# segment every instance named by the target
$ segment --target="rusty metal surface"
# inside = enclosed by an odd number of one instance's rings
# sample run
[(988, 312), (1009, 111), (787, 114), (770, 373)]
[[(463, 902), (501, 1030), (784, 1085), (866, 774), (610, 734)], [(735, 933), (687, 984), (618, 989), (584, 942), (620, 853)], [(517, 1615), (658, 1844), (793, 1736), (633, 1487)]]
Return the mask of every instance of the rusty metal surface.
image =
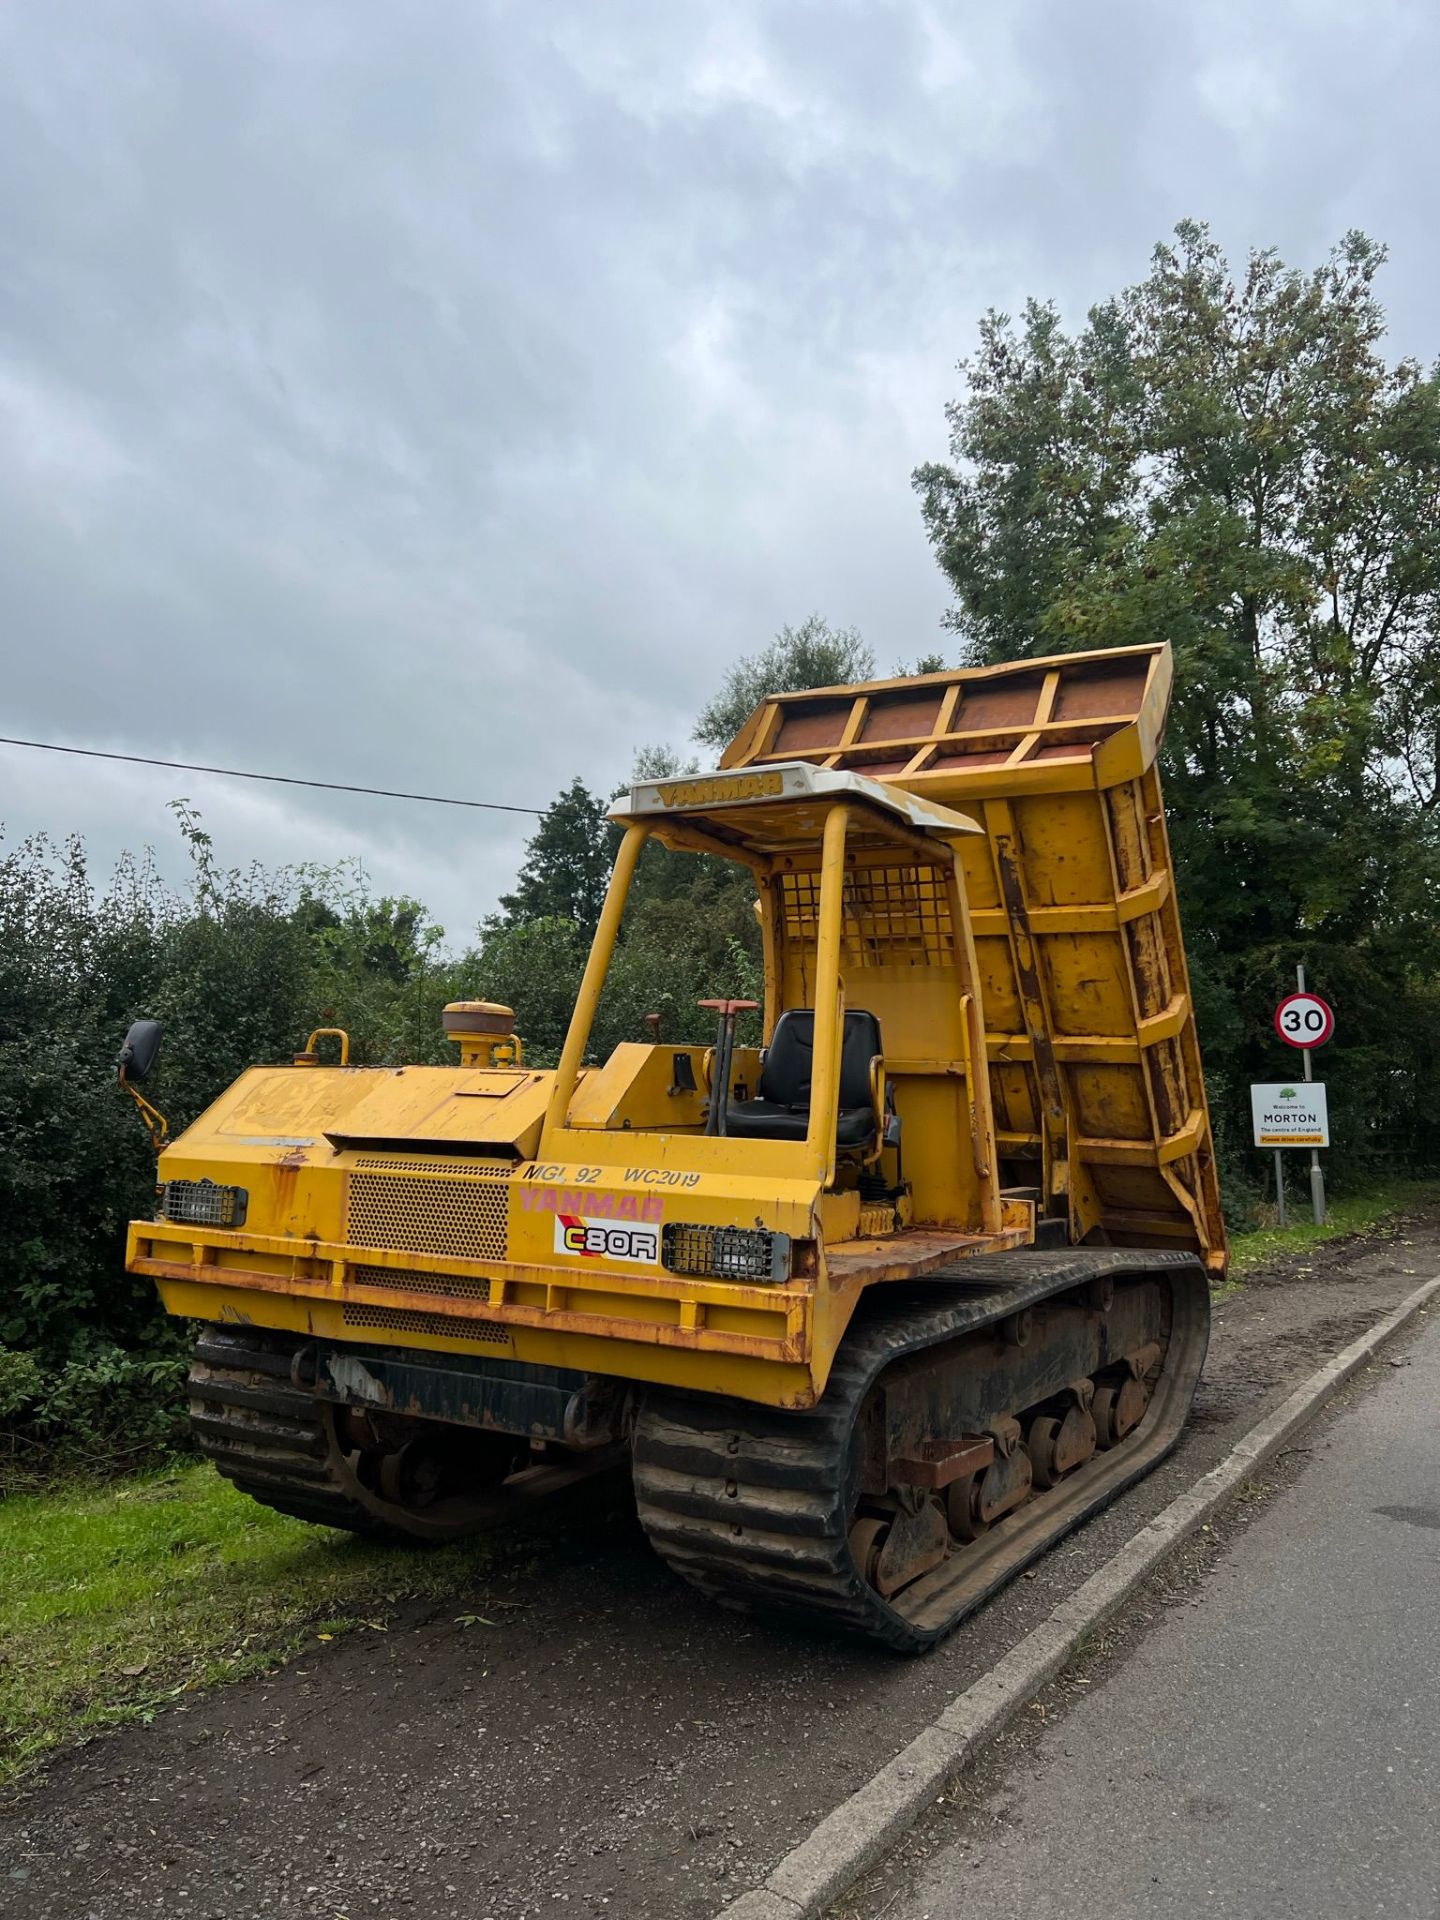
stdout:
[[(1042, 1299), (993, 1321), (986, 1341), (971, 1343), (964, 1370), (958, 1373), (947, 1355), (922, 1350), (887, 1369), (878, 1408), (890, 1460), (920, 1454), (933, 1436), (990, 1431), (995, 1419), (1069, 1394), (1071, 1383), (1110, 1368), (1124, 1356), (1156, 1344), (1168, 1331), (1167, 1307), (1160, 1281), (1132, 1275), (1115, 1288), (1108, 1311), (1095, 1306), (1089, 1287), (1071, 1289), (1064, 1300)], [(1029, 1322), (1021, 1342), (1010, 1336), (1016, 1322)]]
[(949, 1544), (947, 1523), (943, 1507), (932, 1497), (927, 1496), (910, 1503), (902, 1504), (889, 1522), (875, 1556), (872, 1582), (877, 1592), (888, 1598), (943, 1562)]
[(409, 1350), (340, 1347), (328, 1342), (315, 1342), (313, 1355), (314, 1391), (318, 1398), (411, 1416), (557, 1441), (566, 1440), (568, 1409), (587, 1382), (580, 1371), (509, 1362), (488, 1363), (460, 1355), (452, 1362), (433, 1363), (429, 1357)]
[(1070, 1194), (1067, 1136), (1067, 1108), (1053, 1040), (1056, 1024), (1050, 1007), (1026, 895), (1023, 864), (1013, 812), (1005, 802), (987, 802), (984, 813), (1006, 916), (1011, 959), (1036, 1079), (1041, 1123), (1041, 1213), (1068, 1212)]
[(1097, 759), (1125, 771), (1153, 753), (1167, 703), (1171, 676), (1170, 649), (1163, 644), (1068, 655), (766, 697), (721, 756), (721, 768), (763, 766), (784, 760), (810, 760), (880, 779), (903, 780), (908, 788), (962, 805), (976, 789), (1023, 793), (1088, 776)]
[(988, 1467), (995, 1457), (994, 1438), (966, 1436), (955, 1441), (926, 1441), (919, 1455), (893, 1457), (889, 1463), (889, 1483), (917, 1486), (931, 1490), (943, 1489), (959, 1478), (975, 1475)]
[[(457, 1285), (454, 1297), (439, 1297), (407, 1287), (405, 1262), (414, 1256), (367, 1248), (357, 1261), (357, 1250), (343, 1243), (309, 1242), (300, 1256), (293, 1243), (247, 1234), (222, 1234), (210, 1229), (192, 1242), (192, 1258), (182, 1260), (155, 1254), (154, 1247), (184, 1244), (185, 1228), (137, 1221), (130, 1228), (129, 1269), (152, 1278), (308, 1300), (324, 1306), (367, 1306), (397, 1313), (421, 1311), (439, 1323), (453, 1322), (454, 1337), (463, 1340), (472, 1324), (511, 1326), (612, 1337), (630, 1342), (758, 1357), (782, 1363), (803, 1362), (808, 1356), (808, 1332), (815, 1292), (813, 1279), (760, 1286), (625, 1274), (626, 1291), (672, 1317), (648, 1319), (589, 1305), (617, 1288), (614, 1273), (431, 1256), (429, 1280), (448, 1275)], [(711, 1304), (772, 1319), (774, 1335), (705, 1325), (705, 1311)], [(284, 1273), (236, 1260), (249, 1251), (287, 1261)], [(480, 1279), (489, 1283), (483, 1299), (462, 1296), (458, 1283)], [(351, 1275), (358, 1264), (367, 1268), (366, 1282), (345, 1281), (338, 1292), (333, 1274)], [(394, 1272), (394, 1285), (379, 1285), (368, 1275)]]
[[(295, 1517), (375, 1538), (435, 1542), (458, 1538), (518, 1517), (554, 1492), (621, 1464), (625, 1451), (616, 1446), (570, 1455), (511, 1474), (507, 1469), (514, 1452), (491, 1451), (498, 1479), (487, 1485), (483, 1459), (462, 1449), (500, 1438), (494, 1433), (432, 1427), (427, 1433), (462, 1450), (453, 1487), (417, 1507), (396, 1500), (398, 1483), (381, 1472), (371, 1484), (362, 1477), (337, 1428), (337, 1407), (304, 1382), (315, 1366), (314, 1342), (259, 1329), (210, 1326), (202, 1329), (188, 1380), (192, 1428), (201, 1449), (221, 1473), (252, 1498)], [(419, 1422), (396, 1429), (401, 1443), (415, 1439)], [(392, 1421), (395, 1412), (387, 1407), (380, 1418)]]

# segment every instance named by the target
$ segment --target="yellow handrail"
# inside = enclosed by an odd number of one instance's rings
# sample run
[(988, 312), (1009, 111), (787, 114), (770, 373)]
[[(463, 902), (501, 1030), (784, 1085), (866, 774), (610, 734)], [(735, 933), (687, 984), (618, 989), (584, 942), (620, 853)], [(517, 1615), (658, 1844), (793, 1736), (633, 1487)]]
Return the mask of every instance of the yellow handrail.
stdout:
[(310, 1035), (305, 1050), (294, 1057), (294, 1065), (319, 1065), (317, 1042), (321, 1037), (334, 1037), (340, 1041), (340, 1066), (345, 1067), (349, 1065), (350, 1039), (347, 1031), (336, 1027), (327, 1027), (314, 1030)]
[(843, 804), (831, 807), (824, 820), (820, 877), (819, 928), (817, 933), (813, 1072), (807, 1143), (823, 1186), (830, 1187), (835, 1175), (838, 1089), (844, 1016), (844, 996), (839, 967), (844, 900), (845, 852), (850, 810)]
[(626, 829), (619, 848), (558, 1065), (542, 1132), (542, 1143), (565, 1124), (598, 1002), (616, 943), (628, 891), (641, 850), (650, 832), (647, 825), (633, 824)]

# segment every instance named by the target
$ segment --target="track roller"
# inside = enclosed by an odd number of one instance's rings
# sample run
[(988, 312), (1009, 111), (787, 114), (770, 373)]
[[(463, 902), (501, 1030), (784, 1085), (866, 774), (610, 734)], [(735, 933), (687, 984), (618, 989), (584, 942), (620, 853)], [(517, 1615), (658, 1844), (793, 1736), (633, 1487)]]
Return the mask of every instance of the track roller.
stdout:
[(975, 1541), (996, 1521), (1028, 1499), (1034, 1479), (1031, 1458), (1022, 1442), (1019, 1422), (1011, 1419), (996, 1423), (996, 1455), (988, 1467), (951, 1484), (947, 1494), (947, 1512), (950, 1529), (957, 1542)]
[(1031, 1420), (1026, 1432), (1026, 1446), (1031, 1461), (1034, 1486), (1042, 1490), (1051, 1488), (1063, 1477), (1085, 1463), (1096, 1452), (1096, 1424), (1089, 1407), (1094, 1394), (1093, 1385), (1087, 1378), (1070, 1389), (1069, 1404), (1056, 1411), (1039, 1414)]
[(1144, 1412), (1148, 1398), (1141, 1383), (1131, 1378), (1118, 1385), (1103, 1385), (1097, 1388), (1092, 1406), (1098, 1446), (1107, 1450), (1120, 1442), (1137, 1426)]

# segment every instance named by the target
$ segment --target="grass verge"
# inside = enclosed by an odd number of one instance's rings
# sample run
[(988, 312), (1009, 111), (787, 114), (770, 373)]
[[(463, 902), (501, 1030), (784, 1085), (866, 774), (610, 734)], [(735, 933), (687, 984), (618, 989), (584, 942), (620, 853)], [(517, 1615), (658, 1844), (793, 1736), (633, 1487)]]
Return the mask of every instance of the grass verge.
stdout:
[(1243, 1280), (1246, 1275), (1292, 1253), (1303, 1251), (1326, 1241), (1388, 1227), (1401, 1215), (1440, 1197), (1440, 1183), (1431, 1180), (1399, 1179), (1327, 1203), (1327, 1220), (1323, 1226), (1316, 1226), (1310, 1216), (1308, 1193), (1303, 1201), (1292, 1194), (1291, 1221), (1284, 1229), (1272, 1224), (1230, 1238), (1231, 1280)]
[(483, 1578), (488, 1551), (483, 1541), (434, 1550), (381, 1548), (275, 1514), (236, 1492), (207, 1465), (195, 1465), (124, 1483), (7, 1499), (0, 1508), (0, 1785), (8, 1784), (45, 1752), (87, 1730), (151, 1719), (160, 1708), (190, 1690), (272, 1667), (316, 1640), (356, 1629), (384, 1630), (387, 1616), (400, 1601), (459, 1593)]

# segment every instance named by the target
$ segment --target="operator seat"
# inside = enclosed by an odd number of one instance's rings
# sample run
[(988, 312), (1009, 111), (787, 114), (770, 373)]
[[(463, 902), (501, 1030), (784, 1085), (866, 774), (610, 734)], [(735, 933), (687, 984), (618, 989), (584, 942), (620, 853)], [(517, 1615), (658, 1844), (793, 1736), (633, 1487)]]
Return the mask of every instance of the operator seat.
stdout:
[[(814, 1011), (794, 1008), (779, 1015), (764, 1059), (756, 1099), (726, 1104), (726, 1127), (730, 1136), (803, 1141), (808, 1133), (814, 1044)], [(842, 1148), (870, 1149), (876, 1144), (877, 1124), (872, 1072), (874, 1060), (883, 1053), (879, 1023), (873, 1014), (858, 1009), (845, 1012), (839, 1079), (837, 1143)]]

